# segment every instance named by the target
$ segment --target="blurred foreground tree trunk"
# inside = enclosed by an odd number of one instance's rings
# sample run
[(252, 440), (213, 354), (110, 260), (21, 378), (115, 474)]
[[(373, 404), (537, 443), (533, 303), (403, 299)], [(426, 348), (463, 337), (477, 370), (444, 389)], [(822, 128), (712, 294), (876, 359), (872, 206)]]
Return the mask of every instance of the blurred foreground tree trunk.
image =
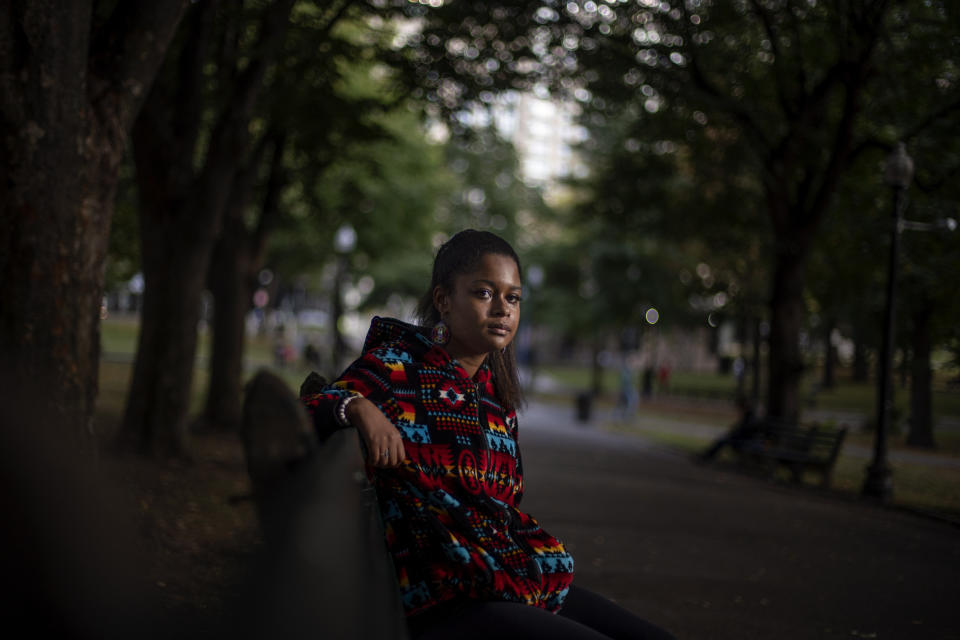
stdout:
[[(142, 263), (145, 285), (136, 360), (121, 433), (122, 441), (145, 452), (175, 456), (187, 454), (187, 413), (189, 409), (202, 294), (209, 265), (237, 168), (247, 152), (254, 107), (267, 73), (283, 43), (293, 0), (264, 5), (258, 15), (257, 41), (242, 45), (251, 26), (243, 12), (208, 2), (193, 7), (176, 58), (171, 58), (150, 94), (132, 134), (141, 206)], [(209, 130), (203, 129), (204, 120), (213, 118)]]
[(148, 3), (115, 3), (109, 15), (97, 15), (93, 1), (66, 3), (8, 2), (0, 10), (0, 209), (0, 402), (17, 427), (50, 430), (52, 437), (73, 442), (82, 450), (92, 447), (92, 416), (97, 389), (100, 348), (100, 308), (104, 287), (104, 267), (119, 167), (131, 125), (155, 76), (186, 4), (185, 0), (159, 0)]

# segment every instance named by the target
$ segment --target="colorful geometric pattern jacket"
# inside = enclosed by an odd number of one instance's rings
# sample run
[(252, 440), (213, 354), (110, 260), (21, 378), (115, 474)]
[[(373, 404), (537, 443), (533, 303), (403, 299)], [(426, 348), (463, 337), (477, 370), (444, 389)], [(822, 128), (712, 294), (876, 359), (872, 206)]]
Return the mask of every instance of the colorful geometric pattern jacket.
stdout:
[(496, 399), (491, 373), (484, 364), (472, 378), (443, 348), (432, 343), (424, 329), (392, 319), (374, 318), (361, 356), (324, 392), (302, 398), (320, 432), (336, 427), (332, 417), (336, 403), (346, 395), (359, 394), (376, 404), (402, 433), (407, 459), (397, 468), (387, 469), (368, 467), (378, 498), (388, 549), (392, 557), (406, 615), (418, 614), (439, 603), (458, 597), (523, 603), (553, 611), (559, 610), (573, 577), (573, 560), (560, 543), (518, 508), (523, 492), (523, 475), (517, 440), (517, 420), (515, 411), (506, 412)]

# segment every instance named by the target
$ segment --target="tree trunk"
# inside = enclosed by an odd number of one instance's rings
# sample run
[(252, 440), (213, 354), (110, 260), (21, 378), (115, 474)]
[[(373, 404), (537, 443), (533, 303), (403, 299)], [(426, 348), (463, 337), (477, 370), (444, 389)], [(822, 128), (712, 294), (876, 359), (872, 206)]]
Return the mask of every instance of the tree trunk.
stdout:
[[(259, 38), (244, 68), (233, 79), (233, 92), (214, 108), (219, 109), (200, 168), (195, 168), (199, 133), (197, 118), (201, 118), (204, 110), (201, 100), (202, 66), (211, 62), (207, 55), (215, 4), (201, 4), (192, 15), (190, 37), (186, 38), (170, 82), (155, 87), (134, 129), (134, 152), (141, 203), (141, 230), (145, 291), (140, 340), (120, 439), (147, 453), (189, 457), (187, 425), (202, 294), (213, 251), (237, 167), (246, 154), (255, 103), (268, 67), (273, 63), (285, 35), (292, 0), (283, 0), (263, 7)], [(238, 57), (215, 61), (228, 69), (237, 64), (242, 52), (233, 52)]]
[(92, 3), (76, 1), (57, 7), (39, 7), (34, 3), (7, 3), (0, 11), (0, 225), (0, 400), (5, 409), (4, 427), (12, 430), (42, 430), (79, 451), (90, 451), (94, 448), (92, 419), (98, 379), (100, 305), (104, 288), (104, 267), (119, 167), (128, 131), (141, 102), (143, 88), (151, 83), (183, 9), (184, 0), (151, 2), (139, 15), (120, 5), (96, 33), (91, 34)]
[(233, 177), (233, 165), (222, 158), (210, 160), (193, 188), (163, 190), (161, 185), (178, 183), (169, 177), (178, 173), (179, 165), (161, 166), (152, 145), (162, 144), (149, 129), (150, 122), (138, 122), (134, 133), (138, 180), (141, 194), (140, 213), (144, 281), (144, 304), (135, 366), (120, 439), (145, 453), (163, 456), (188, 456), (187, 423), (203, 291), (218, 227)]
[(142, 265), (145, 283), (141, 324), (134, 372), (128, 397), (121, 438), (143, 452), (160, 456), (186, 455), (188, 451), (186, 418), (190, 403), (201, 298), (207, 257), (200, 246), (184, 240), (176, 225), (169, 225), (149, 213), (141, 216), (142, 232), (153, 241), (144, 244)]
[(930, 324), (932, 310), (929, 304), (915, 305), (912, 314), (912, 346), (909, 429), (907, 440), (907, 445), (928, 448), (936, 448), (933, 430), (932, 408), (931, 339)]
[(906, 390), (908, 386), (912, 359), (909, 347), (905, 347), (900, 350), (900, 360), (898, 369), (900, 378), (900, 388)]
[(767, 409), (767, 416), (789, 422), (798, 421), (800, 408), (799, 384), (803, 366), (799, 343), (799, 338), (803, 314), (803, 262), (798, 251), (782, 250), (776, 254), (770, 307), (771, 317), (769, 340), (769, 379)]
[(203, 421), (205, 428), (237, 432), (242, 418), (243, 370), (245, 319), (253, 292), (254, 266), (251, 261), (247, 233), (242, 219), (243, 207), (237, 209), (231, 207), (216, 247), (210, 271), (209, 283), (214, 300), (212, 331), (212, 346), (209, 383)]
[(863, 331), (858, 328), (854, 328), (854, 346), (852, 370), (852, 381), (864, 383), (869, 382), (869, 365), (867, 355), (867, 348), (863, 338)]
[[(274, 132), (264, 137), (252, 159), (236, 178), (223, 229), (217, 243), (208, 280), (214, 299), (213, 341), (208, 392), (203, 422), (209, 428), (234, 431), (239, 427), (242, 416), (241, 399), (243, 395), (243, 358), (245, 342), (245, 320), (256, 283), (256, 275), (262, 266), (267, 238), (279, 214), (281, 193), (285, 183), (283, 164), (286, 136)], [(244, 215), (252, 198), (253, 187), (263, 153), (271, 144), (273, 149), (265, 193), (257, 223), (251, 232), (244, 221)]]
[(753, 321), (753, 340), (752, 345), (753, 349), (751, 369), (752, 373), (752, 382), (751, 397), (754, 408), (759, 406), (761, 391), (761, 373), (762, 369), (761, 362), (762, 342), (763, 338), (761, 329), (762, 321), (758, 316)]
[(823, 375), (821, 385), (821, 389), (834, 389), (836, 382), (836, 378), (835, 373), (837, 357), (837, 351), (835, 346), (832, 341), (832, 336), (836, 326), (836, 321), (831, 319), (825, 323), (825, 329), (823, 337), (824, 341), (824, 362)]
[[(3, 211), (0, 232), (0, 328), (0, 391), (6, 411), (24, 408), (23, 415), (8, 416), (21, 428), (46, 430), (51, 438), (64, 438), (81, 450), (91, 449), (93, 432), (92, 419), (98, 379), (100, 303), (104, 289), (103, 270), (112, 211), (119, 151), (107, 144), (81, 149), (73, 142), (90, 134), (89, 112), (71, 117), (72, 122), (32, 122), (34, 126), (49, 132), (34, 144), (15, 144), (13, 135), (1, 134), (7, 144), (2, 171), (12, 184), (2, 193)], [(62, 104), (47, 107), (63, 109)]]

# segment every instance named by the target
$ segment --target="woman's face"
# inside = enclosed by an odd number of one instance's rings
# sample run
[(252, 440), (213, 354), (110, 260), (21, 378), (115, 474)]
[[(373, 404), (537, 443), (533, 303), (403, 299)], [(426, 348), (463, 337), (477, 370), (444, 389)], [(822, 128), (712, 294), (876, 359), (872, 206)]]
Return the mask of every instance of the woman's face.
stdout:
[(517, 264), (511, 257), (497, 254), (487, 254), (482, 257), (477, 270), (456, 276), (452, 292), (438, 287), (434, 295), (435, 303), (443, 319), (450, 328), (451, 337), (446, 349), (455, 358), (483, 357), (495, 350), (502, 350), (510, 344), (517, 330), (520, 315), (521, 283)]

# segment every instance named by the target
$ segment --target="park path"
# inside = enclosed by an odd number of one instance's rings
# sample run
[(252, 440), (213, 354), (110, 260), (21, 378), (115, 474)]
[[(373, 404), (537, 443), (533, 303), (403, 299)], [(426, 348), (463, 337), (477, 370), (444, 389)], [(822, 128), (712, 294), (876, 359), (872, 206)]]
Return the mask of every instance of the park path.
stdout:
[(695, 465), (681, 455), (638, 437), (608, 432), (575, 422), (572, 408), (533, 403), (521, 414), (521, 438), (526, 472), (524, 508), (567, 543), (577, 562), (577, 583), (600, 592), (676, 634), (681, 640), (705, 639), (924, 638), (960, 640), (960, 619), (956, 615), (956, 596), (960, 591), (960, 530), (954, 525), (813, 491), (777, 485), (728, 471)]

